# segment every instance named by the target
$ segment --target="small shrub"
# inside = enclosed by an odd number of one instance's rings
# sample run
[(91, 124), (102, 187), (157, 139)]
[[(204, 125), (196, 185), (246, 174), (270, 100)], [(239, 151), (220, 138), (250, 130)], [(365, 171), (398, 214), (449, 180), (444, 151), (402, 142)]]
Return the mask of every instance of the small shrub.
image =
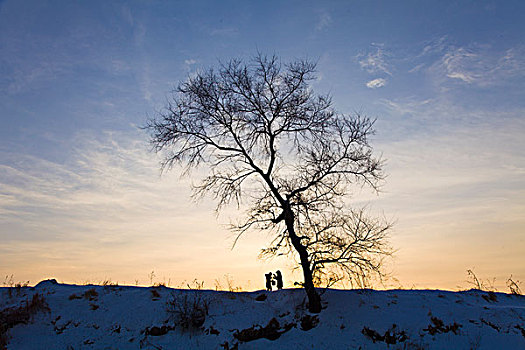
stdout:
[(200, 290), (204, 289), (204, 281), (200, 281), (196, 279), (195, 279), (190, 283), (186, 283), (186, 287), (191, 290)]
[(150, 274), (148, 276), (150, 280), (150, 285), (153, 286), (153, 281), (156, 276), (156, 273), (155, 275), (154, 270), (152, 270)]
[(14, 276), (13, 274), (11, 275), (6, 275), (4, 280), (3, 285), (6, 287), (12, 287), (14, 284)]
[(118, 286), (118, 282), (112, 282), (111, 279), (106, 279), (104, 280), (99, 284), (105, 287), (113, 287)]
[(24, 288), (28, 286), (30, 281), (14, 283), (14, 275), (6, 275), (3, 284), (7, 289), (9, 297), (11, 299), (13, 295), (13, 291), (15, 291), (17, 296), (21, 295), (22, 288)]
[(494, 284), (496, 279), (494, 278), (493, 277), (492, 281), (487, 279), (488, 280), (483, 281), (477, 278), (477, 277), (473, 270), (469, 269), (468, 268), (467, 273), (468, 275), (471, 280), (467, 280), (467, 283), (473, 285), (476, 289), (484, 291), (494, 291), (495, 289)]
[(519, 287), (520, 281), (516, 280), (515, 282), (512, 278), (512, 274), (508, 279), (506, 283), (506, 284), (510, 291), (512, 295), (521, 295), (522, 293), (520, 288)]
[(184, 295), (172, 295), (172, 297), (167, 303), (167, 312), (176, 324), (180, 326), (184, 330), (195, 330), (200, 328), (204, 323), (208, 314), (210, 301), (203, 297), (201, 293), (184, 293)]
[(222, 284), (220, 279), (215, 279), (215, 290), (227, 290), (230, 292), (240, 292), (244, 289), (240, 286), (236, 286), (234, 280), (231, 275), (225, 273), (224, 277), (226, 288), (227, 289), (223, 288), (223, 284)]

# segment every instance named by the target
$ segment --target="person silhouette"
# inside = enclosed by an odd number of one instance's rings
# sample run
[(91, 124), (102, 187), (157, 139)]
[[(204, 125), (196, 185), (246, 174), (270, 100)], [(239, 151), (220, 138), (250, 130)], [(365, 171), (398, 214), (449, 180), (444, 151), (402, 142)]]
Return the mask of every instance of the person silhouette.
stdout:
[(282, 275), (280, 271), (281, 270), (277, 270), (275, 276), (275, 277), (277, 284), (277, 289), (280, 290), (283, 288), (283, 284)]
[(266, 290), (271, 291), (272, 291), (272, 272), (265, 274), (266, 280)]

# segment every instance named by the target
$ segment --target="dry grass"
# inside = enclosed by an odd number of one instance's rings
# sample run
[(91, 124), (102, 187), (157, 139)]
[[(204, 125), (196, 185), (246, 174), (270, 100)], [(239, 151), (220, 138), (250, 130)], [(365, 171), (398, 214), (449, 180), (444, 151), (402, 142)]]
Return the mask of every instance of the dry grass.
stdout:
[(20, 307), (12, 307), (0, 310), (0, 349), (7, 349), (8, 336), (7, 333), (9, 329), (19, 324), (27, 324), (38, 311), (49, 311), (49, 308), (43, 296), (39, 293), (35, 293), (30, 300), (28, 297)]

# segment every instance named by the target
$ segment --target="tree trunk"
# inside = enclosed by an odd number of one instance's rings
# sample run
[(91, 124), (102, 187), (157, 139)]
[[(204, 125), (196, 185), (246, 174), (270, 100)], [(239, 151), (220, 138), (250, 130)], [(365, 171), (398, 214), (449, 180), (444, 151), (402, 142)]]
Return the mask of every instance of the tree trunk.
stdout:
[(304, 282), (304, 286), (308, 299), (309, 311), (313, 313), (320, 313), (321, 309), (321, 300), (319, 295), (317, 292), (313, 283), (313, 278), (308, 257), (308, 253), (305, 247), (301, 243), (299, 237), (296, 235), (294, 225), (294, 213), (290, 208), (286, 208), (284, 212), (285, 214), (285, 221), (288, 233), (290, 237), (292, 244), (300, 256), (300, 262), (303, 270)]
[(303, 255), (307, 256), (306, 251), (303, 246), (304, 254), (299, 253), (301, 258), (301, 265), (303, 270), (304, 280), (304, 286), (306, 293), (308, 297), (309, 307), (309, 311), (313, 313), (319, 313), (321, 310), (321, 301), (320, 297), (315, 288), (313, 282), (312, 273), (310, 269), (308, 259), (304, 262), (303, 261)]

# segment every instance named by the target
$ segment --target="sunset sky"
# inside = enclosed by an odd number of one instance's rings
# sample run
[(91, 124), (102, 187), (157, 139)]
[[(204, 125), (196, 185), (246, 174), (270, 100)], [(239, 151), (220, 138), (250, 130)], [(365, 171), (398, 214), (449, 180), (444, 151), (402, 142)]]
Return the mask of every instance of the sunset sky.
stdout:
[(468, 287), (466, 269), (472, 269), (483, 280), (496, 278), (495, 286), (504, 291), (507, 277), (525, 282), (525, 20), (525, 1), (36, 1), (3, 0), (0, 9), (0, 277), (14, 275), (14, 280), (35, 283), (48, 277), (72, 284), (110, 280), (124, 284), (167, 282), (174, 287), (198, 278), (209, 288), (226, 274), (245, 289), (264, 289), (264, 273), (281, 268), (287, 287), (294, 281), (288, 260), (260, 261), (257, 254), (269, 237), (265, 233), (251, 232), (231, 251), (233, 236), (226, 226), (241, 213), (231, 207), (216, 217), (212, 198), (195, 203), (190, 198), (190, 184), (198, 180), (199, 172), (182, 179), (177, 169), (160, 174), (158, 156), (150, 151), (148, 136), (140, 127), (163, 106), (175, 85), (197, 70), (234, 58), (248, 58), (258, 51), (280, 56), (284, 62), (305, 57), (318, 62), (318, 79), (312, 87), (319, 93), (331, 92), (336, 109), (347, 114), (357, 111), (378, 119), (372, 146), (386, 161), (387, 179), (379, 195), (356, 189), (353, 205), (364, 205), (396, 222), (390, 238), (396, 253), (388, 268), (397, 280), (388, 282), (390, 287), (459, 289)]

